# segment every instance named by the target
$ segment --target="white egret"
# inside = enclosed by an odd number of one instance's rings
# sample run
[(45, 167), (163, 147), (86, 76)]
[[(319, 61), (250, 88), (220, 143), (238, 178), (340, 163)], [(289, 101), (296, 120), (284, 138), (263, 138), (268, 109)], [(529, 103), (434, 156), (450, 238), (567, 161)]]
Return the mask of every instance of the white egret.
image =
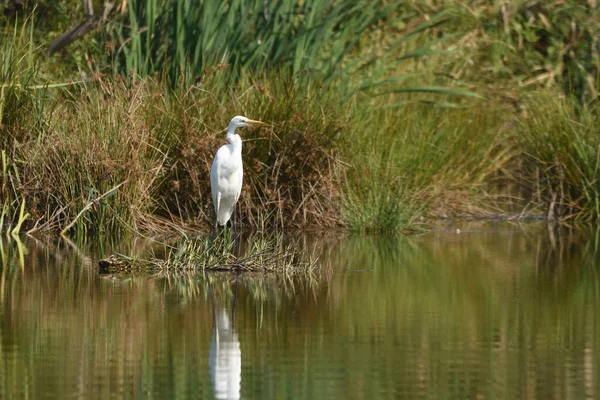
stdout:
[(235, 116), (230, 122), (227, 131), (226, 138), (229, 143), (220, 147), (216, 154), (211, 168), (210, 177), (212, 199), (217, 219), (217, 223), (222, 226), (226, 225), (235, 209), (236, 204), (241, 192), (243, 177), (242, 154), (242, 141), (240, 136), (235, 133), (236, 128), (241, 127), (250, 126), (253, 124), (263, 124), (262, 122), (249, 119), (243, 116)]

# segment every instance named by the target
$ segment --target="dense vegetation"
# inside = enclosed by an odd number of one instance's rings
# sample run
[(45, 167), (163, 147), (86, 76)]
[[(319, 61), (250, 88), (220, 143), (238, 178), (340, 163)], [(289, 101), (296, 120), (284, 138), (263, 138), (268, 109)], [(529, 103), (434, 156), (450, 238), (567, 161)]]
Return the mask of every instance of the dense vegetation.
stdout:
[[(598, 108), (599, 6), (584, 0), (551, 4), (541, 1), (443, 1), (379, 0), (375, 7), (372, 2), (285, 0), (272, 2), (131, 0), (118, 2), (101, 26), (49, 57), (49, 41), (79, 22), (84, 13), (80, 1), (0, 2), (0, 144), (2, 167), (0, 174), (0, 230), (51, 230), (80, 232), (158, 232), (209, 224), (212, 219), (208, 174), (213, 154), (224, 141), (223, 129), (233, 115), (244, 114), (268, 123), (263, 129), (244, 129), (245, 184), (240, 202), (241, 221), (256, 230), (274, 227), (344, 227), (360, 230), (398, 230), (418, 228), (420, 217), (475, 216), (542, 217), (563, 220), (599, 220), (600, 212)], [(103, 12), (98, 1), (96, 15)]]

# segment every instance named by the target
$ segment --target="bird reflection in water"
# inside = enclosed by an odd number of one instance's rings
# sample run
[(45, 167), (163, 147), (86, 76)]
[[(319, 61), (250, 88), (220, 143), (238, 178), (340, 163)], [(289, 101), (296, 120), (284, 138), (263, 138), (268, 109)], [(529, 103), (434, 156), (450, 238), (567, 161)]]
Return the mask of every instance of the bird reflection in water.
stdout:
[(235, 314), (235, 310), (237, 299), (237, 280), (233, 302), (233, 308), (230, 316), (224, 305), (216, 305), (213, 297), (213, 327), (210, 346), (209, 357), (209, 361), (210, 377), (216, 399), (239, 399), (241, 386), (241, 350), (238, 336), (234, 328)]

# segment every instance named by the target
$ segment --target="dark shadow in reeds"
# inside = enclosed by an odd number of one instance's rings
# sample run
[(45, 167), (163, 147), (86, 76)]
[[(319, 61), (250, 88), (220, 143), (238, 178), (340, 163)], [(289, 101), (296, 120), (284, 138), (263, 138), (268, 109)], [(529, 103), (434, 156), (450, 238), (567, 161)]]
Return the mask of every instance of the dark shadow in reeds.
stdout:
[(598, 189), (600, 157), (600, 138), (598, 131), (600, 110), (598, 106), (583, 108), (573, 98), (559, 98), (542, 94), (535, 94), (527, 98), (527, 112), (520, 116), (518, 134), (513, 135), (521, 150), (519, 170), (517, 178), (532, 190), (530, 207), (539, 209), (548, 220), (565, 222), (572, 221), (600, 221), (600, 193)]

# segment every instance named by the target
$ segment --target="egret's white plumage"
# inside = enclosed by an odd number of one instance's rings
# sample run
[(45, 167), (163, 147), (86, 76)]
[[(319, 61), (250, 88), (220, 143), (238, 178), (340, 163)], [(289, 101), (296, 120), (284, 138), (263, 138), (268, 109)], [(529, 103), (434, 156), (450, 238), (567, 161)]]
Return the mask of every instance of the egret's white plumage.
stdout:
[(248, 126), (252, 124), (263, 124), (262, 122), (248, 119), (242, 116), (235, 116), (230, 122), (228, 128), (226, 138), (229, 143), (220, 147), (216, 154), (212, 165), (210, 174), (211, 192), (218, 224), (224, 226), (230, 219), (241, 192), (243, 179), (242, 150), (242, 141), (240, 136), (235, 133), (236, 128)]

